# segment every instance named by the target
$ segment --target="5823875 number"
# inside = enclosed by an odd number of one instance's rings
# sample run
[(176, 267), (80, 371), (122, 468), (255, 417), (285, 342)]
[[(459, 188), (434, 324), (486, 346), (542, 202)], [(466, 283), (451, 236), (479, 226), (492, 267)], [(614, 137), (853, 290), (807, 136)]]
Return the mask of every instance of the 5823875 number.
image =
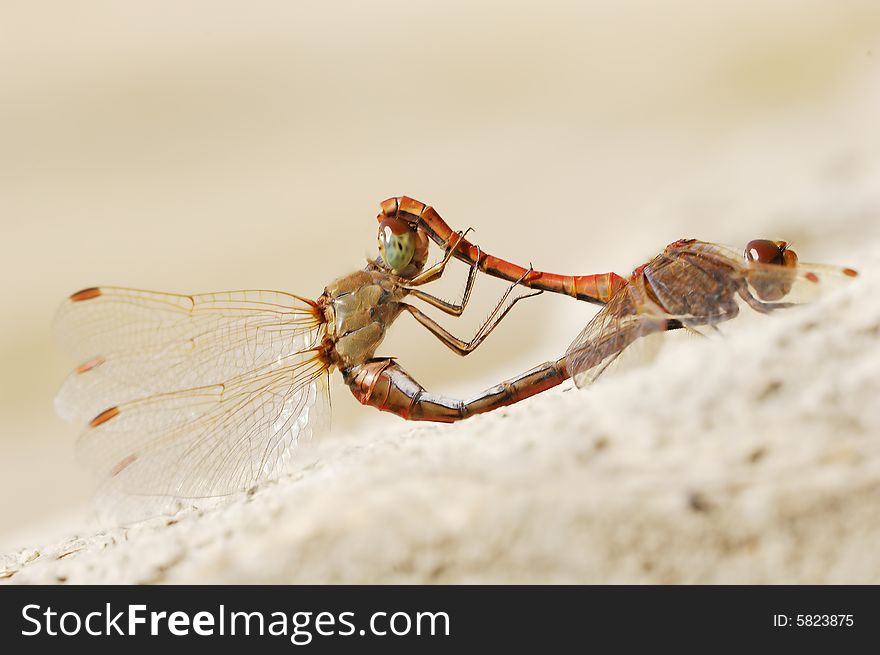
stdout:
[(795, 625), (801, 627), (850, 627), (854, 625), (853, 615), (849, 614), (797, 614), (795, 620)]

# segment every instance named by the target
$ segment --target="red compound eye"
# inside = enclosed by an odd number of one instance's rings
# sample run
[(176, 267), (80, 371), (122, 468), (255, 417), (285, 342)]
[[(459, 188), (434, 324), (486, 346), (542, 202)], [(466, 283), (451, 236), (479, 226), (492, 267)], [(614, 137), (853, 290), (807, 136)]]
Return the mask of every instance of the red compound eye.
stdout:
[(744, 254), (749, 261), (754, 261), (766, 264), (785, 265), (786, 242), (782, 241), (776, 242), (764, 239), (757, 239), (749, 242), (746, 246)]
[(774, 269), (751, 267), (748, 276), (749, 282), (760, 299), (764, 301), (776, 301), (787, 295), (791, 290), (795, 277), (795, 270), (798, 260), (796, 253), (788, 248), (787, 242), (759, 239), (751, 241), (746, 245), (744, 256), (750, 262), (755, 262), (760, 265), (767, 265), (780, 268)]
[(413, 231), (410, 225), (405, 221), (399, 218), (391, 216), (393, 217), (387, 217), (380, 221), (380, 225), (379, 229), (381, 233), (385, 227), (388, 227), (394, 235), (401, 235)]

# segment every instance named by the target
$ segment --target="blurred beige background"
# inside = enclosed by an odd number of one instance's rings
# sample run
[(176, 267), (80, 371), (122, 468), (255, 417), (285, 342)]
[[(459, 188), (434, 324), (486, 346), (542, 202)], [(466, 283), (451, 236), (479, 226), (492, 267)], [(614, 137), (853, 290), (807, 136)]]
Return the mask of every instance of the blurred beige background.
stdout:
[[(792, 239), (808, 259), (846, 262), (847, 249), (878, 236), (877, 220), (865, 216), (848, 186), (877, 166), (880, 101), (880, 4), (875, 1), (617, 2), (468, 2), (418, 3), (390, 0), (366, 3), (266, 2), (4, 2), (0, 8), (0, 218), (4, 245), (0, 268), (7, 296), (0, 320), (0, 500), (3, 516), (0, 544), (10, 547), (28, 527), (50, 524), (89, 498), (93, 484), (74, 463), (76, 428), (53, 416), (52, 395), (73, 363), (56, 349), (50, 332), (53, 313), (67, 293), (99, 283), (181, 292), (264, 287), (317, 296), (328, 281), (361, 266), (365, 255), (375, 255), (375, 213), (382, 198), (405, 193), (435, 206), (454, 228), (475, 227), (474, 240), (490, 252), (547, 270), (578, 273), (627, 271), (676, 238), (688, 236), (739, 244), (759, 235)], [(396, 356), (426, 387), (454, 395), (469, 395), (562, 352), (594, 309), (547, 295), (520, 307), (475, 354), (462, 361), (404, 316), (391, 332), (382, 353)], [(337, 379), (333, 387), (335, 433), (400, 422), (357, 404)], [(439, 319), (457, 334), (470, 337), (503, 286), (480, 278), (473, 307), (460, 320)], [(439, 285), (441, 295), (456, 296), (465, 274), (461, 265)]]

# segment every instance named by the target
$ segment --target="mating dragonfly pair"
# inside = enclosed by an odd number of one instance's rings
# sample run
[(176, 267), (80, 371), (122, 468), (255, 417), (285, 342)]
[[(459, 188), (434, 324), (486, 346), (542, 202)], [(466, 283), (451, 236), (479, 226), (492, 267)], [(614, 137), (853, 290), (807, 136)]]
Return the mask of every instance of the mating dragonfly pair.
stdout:
[[(281, 474), (297, 441), (325, 430), (329, 423), (329, 374), (337, 368), (359, 402), (413, 420), (452, 422), (518, 402), (573, 378), (579, 387), (591, 381), (634, 340), (661, 331), (712, 326), (737, 316), (740, 299), (757, 311), (768, 312), (792, 305), (781, 301), (798, 283), (816, 284), (824, 274), (855, 276), (853, 269), (802, 264), (784, 241), (750, 241), (742, 255), (724, 246), (690, 239), (676, 241), (625, 279), (615, 273), (569, 276), (537, 271), (489, 255), (466, 239), (466, 232), (454, 232), (434, 209), (406, 196), (383, 201), (379, 215), (378, 257), (363, 269), (333, 281), (317, 299), (265, 290), (179, 295), (112, 287), (88, 288), (70, 296), (57, 318), (61, 338), (81, 363), (59, 391), (55, 407), (63, 417), (88, 422), (77, 446), (83, 460), (102, 477), (115, 480), (129, 493), (189, 498), (215, 497), (245, 489)], [(520, 300), (546, 291), (604, 305), (559, 359), (538, 366), (464, 401), (429, 393), (393, 359), (376, 355), (390, 324), (405, 311), (456, 353), (464, 356), (477, 348)], [(420, 300), (452, 316), (462, 315), (479, 271), (511, 283), (492, 313), (469, 342), (454, 336), (409, 301)], [(428, 293), (421, 288), (440, 277), (453, 256), (470, 266), (460, 303), (450, 303)], [(431, 240), (446, 253), (437, 264), (426, 267)], [(520, 285), (533, 291), (510, 297)]]

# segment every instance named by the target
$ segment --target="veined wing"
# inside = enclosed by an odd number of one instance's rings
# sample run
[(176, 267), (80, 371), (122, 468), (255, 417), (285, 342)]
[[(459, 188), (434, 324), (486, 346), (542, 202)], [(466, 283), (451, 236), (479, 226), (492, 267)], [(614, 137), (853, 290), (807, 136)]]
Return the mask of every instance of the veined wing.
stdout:
[(236, 492), (277, 476), (282, 472), (297, 441), (324, 431), (329, 425), (329, 400), (327, 366), (312, 352), (294, 354), (284, 358), (285, 366), (268, 365), (219, 384), (152, 395), (109, 408), (94, 418), (78, 441), (77, 450), (84, 463), (105, 479), (113, 479), (113, 487), (131, 494), (167, 496), (178, 498), (205, 498)]
[(566, 351), (566, 365), (577, 387), (583, 387), (593, 382), (620, 354), (623, 350), (637, 339), (666, 329), (668, 322), (665, 313), (645, 295), (639, 284), (629, 280), (591, 320)]
[[(696, 324), (714, 324), (733, 317), (738, 311), (735, 305), (737, 295), (754, 308), (765, 311), (787, 307), (809, 298), (821, 280), (856, 276), (857, 272), (849, 268), (802, 262), (797, 262), (797, 256), (789, 250), (795, 261), (786, 264), (751, 261), (745, 258), (743, 252), (728, 246), (694, 240), (684, 240), (671, 245), (646, 267), (645, 274), (662, 306), (671, 314), (681, 316), (683, 322), (688, 323), (688, 316), (694, 317)], [(764, 304), (755, 301), (754, 295), (763, 300), (775, 301), (785, 299), (786, 303)]]
[[(566, 353), (568, 369), (578, 386), (589, 384), (628, 346), (641, 337), (668, 329), (671, 320), (690, 328), (718, 323), (736, 316), (739, 310), (738, 299), (744, 300), (754, 309), (765, 312), (790, 306), (805, 297), (804, 289), (816, 288), (822, 280), (843, 277), (855, 277), (858, 273), (850, 268), (800, 262), (784, 265), (747, 260), (739, 250), (717, 244), (689, 239), (670, 244), (663, 252), (637, 271), (628, 282), (599, 312), (571, 345)], [(788, 302), (763, 302), (763, 300), (784, 298)]]
[(73, 294), (57, 318), (60, 336), (83, 362), (67, 380), (55, 400), (61, 414), (90, 420), (77, 446), (84, 463), (125, 492), (190, 498), (223, 495), (278, 475), (297, 439), (323, 430), (329, 421), (327, 367), (315, 349), (324, 329), (319, 312), (310, 301), (279, 292), (245, 291), (185, 296), (115, 288), (99, 288)]
[(693, 327), (708, 324), (712, 325), (734, 317), (738, 314), (737, 292), (743, 286), (745, 278), (744, 260), (728, 257), (727, 252), (713, 244), (692, 240), (686, 240), (670, 245), (644, 268), (644, 275), (655, 298), (666, 313), (677, 318), (686, 325)]
[(817, 293), (825, 291), (830, 286), (844, 279), (857, 277), (858, 273), (853, 268), (800, 261), (792, 268), (752, 261), (743, 263), (746, 279), (751, 290), (762, 300), (778, 300), (783, 299), (789, 304), (799, 304), (814, 299)]
[(282, 292), (255, 290), (189, 295), (170, 294), (111, 287), (81, 290), (63, 304), (56, 318), (56, 330), (63, 345), (72, 353), (78, 364), (57, 395), (55, 405), (59, 414), (69, 420), (89, 421), (105, 409), (144, 396), (182, 389), (219, 384), (246, 371), (258, 368), (288, 354), (315, 346), (322, 335), (321, 318), (310, 301)]

